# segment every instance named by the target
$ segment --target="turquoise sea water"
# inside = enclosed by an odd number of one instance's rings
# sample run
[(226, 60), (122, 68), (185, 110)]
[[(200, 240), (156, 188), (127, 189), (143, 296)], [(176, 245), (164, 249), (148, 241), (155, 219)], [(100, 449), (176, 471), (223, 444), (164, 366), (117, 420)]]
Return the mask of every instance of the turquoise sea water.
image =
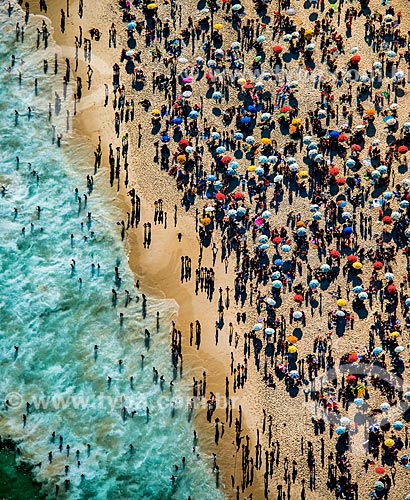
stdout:
[[(216, 488), (209, 457), (197, 458), (193, 451), (193, 425), (187, 419), (188, 380), (177, 378), (172, 394), (168, 385), (173, 376), (169, 343), (170, 319), (178, 308), (173, 301), (148, 299), (145, 320), (142, 314), (142, 298), (137, 303), (133, 279), (115, 221), (121, 219), (102, 171), (96, 175), (92, 194), (86, 188), (86, 174), (92, 174), (92, 153), (65, 132), (66, 117), (64, 99), (60, 115), (48, 121), (48, 103), (54, 100), (53, 86), (63, 75), (52, 76), (55, 49), (50, 39), (49, 49), (35, 50), (35, 30), (42, 18), (31, 18), (23, 42), (16, 42), (14, 31), (16, 22), (25, 23), (16, 6), (11, 18), (6, 14), (7, 2), (1, 0), (0, 5), (0, 184), (6, 188), (0, 197), (0, 433), (19, 443), (23, 460), (42, 466), (32, 469), (48, 498), (55, 498), (55, 485), (60, 484), (60, 497), (76, 499), (187, 499), (217, 499), (223, 496)], [(52, 122), (63, 135), (62, 147), (52, 142)], [(153, 365), (165, 379), (164, 387), (153, 381)], [(81, 195), (87, 193), (88, 201), (77, 202), (75, 187)], [(150, 346), (143, 335), (146, 327), (152, 332)], [(49, 75), (43, 73), (43, 59), (49, 59)], [(125, 307), (125, 289), (135, 298)], [(111, 289), (117, 290), (117, 303), (113, 305)], [(34, 95), (34, 80), (38, 77), (38, 96)], [(12, 53), (16, 58), (15, 67), (9, 70)], [(156, 311), (160, 313), (160, 329), (156, 328)], [(121, 283), (115, 277), (114, 266), (119, 268)], [(26, 401), (31, 405), (25, 426)], [(0, 467), (11, 467), (9, 460), (2, 460)], [(61, 453), (58, 446), (60, 434), (63, 438)], [(123, 324), (118, 320), (121, 312), (125, 314)], [(65, 491), (64, 482), (70, 480), (69, 490)], [(10, 498), (17, 498), (15, 491), (10, 489)], [(16, 123), (14, 109), (21, 113)], [(150, 407), (150, 417), (146, 418), (146, 406)], [(57, 434), (54, 443), (50, 437), (53, 431)], [(94, 355), (94, 345), (98, 345), (98, 356)], [(50, 450), (54, 456), (50, 464), (48, 457)], [(31, 118), (27, 114), (28, 105), (32, 108)], [(175, 484), (170, 480), (172, 473), (176, 476)], [(18, 80), (19, 70), (22, 74), (21, 86)]]

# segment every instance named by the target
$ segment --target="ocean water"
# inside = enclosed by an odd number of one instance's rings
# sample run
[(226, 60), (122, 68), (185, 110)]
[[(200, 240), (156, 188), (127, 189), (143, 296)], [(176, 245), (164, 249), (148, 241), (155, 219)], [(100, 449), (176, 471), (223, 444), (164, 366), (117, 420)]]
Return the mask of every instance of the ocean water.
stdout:
[[(93, 192), (87, 190), (86, 175), (92, 174), (93, 154), (66, 133), (65, 101), (59, 115), (48, 120), (48, 102), (54, 102), (54, 85), (61, 84), (62, 74), (52, 75), (55, 48), (50, 38), (48, 50), (36, 50), (36, 26), (41, 25), (41, 17), (30, 18), (23, 43), (15, 41), (15, 23), (25, 24), (17, 5), (9, 18), (6, 10), (8, 1), (0, 0), (0, 185), (5, 186), (0, 196), (0, 428), (0, 435), (10, 437), (19, 444), (23, 460), (40, 465), (32, 470), (48, 498), (55, 498), (55, 484), (61, 485), (59, 497), (77, 499), (187, 499), (216, 500), (224, 496), (215, 486), (211, 458), (193, 453), (193, 423), (188, 419), (189, 377), (176, 377), (172, 393), (168, 383), (176, 376), (172, 370), (169, 343), (170, 320), (178, 309), (174, 301), (147, 299), (145, 320), (142, 313), (142, 298), (137, 303), (133, 278), (115, 221), (121, 218), (103, 171), (96, 174)], [(52, 123), (64, 135), (61, 148), (52, 142)], [(153, 380), (153, 365), (165, 379), (164, 386)], [(89, 196), (78, 203), (74, 188)], [(125, 307), (125, 289), (135, 298)], [(43, 73), (43, 59), (49, 60), (49, 75)], [(151, 332), (151, 341), (147, 343), (144, 334), (145, 327)], [(34, 95), (34, 78), (38, 78), (38, 95)], [(112, 302), (112, 288), (117, 291), (117, 304)], [(121, 282), (115, 278), (114, 266), (119, 268)], [(9, 460), (2, 460), (0, 467), (12, 467)], [(25, 426), (26, 401), (31, 404)], [(16, 58), (15, 66), (10, 68), (12, 53)], [(60, 434), (63, 438), (61, 453), (58, 446)], [(160, 314), (160, 328), (156, 324), (157, 310)], [(67, 478), (71, 482), (66, 492), (64, 482)], [(119, 319), (121, 311), (125, 315), (122, 325)], [(54, 443), (50, 437), (53, 431), (57, 434)], [(50, 464), (48, 459), (50, 450), (54, 456)], [(31, 117), (26, 113), (29, 105), (32, 109)], [(21, 113), (16, 121), (14, 109)], [(98, 356), (94, 352), (94, 345), (98, 345)], [(151, 414), (146, 417), (147, 405)]]

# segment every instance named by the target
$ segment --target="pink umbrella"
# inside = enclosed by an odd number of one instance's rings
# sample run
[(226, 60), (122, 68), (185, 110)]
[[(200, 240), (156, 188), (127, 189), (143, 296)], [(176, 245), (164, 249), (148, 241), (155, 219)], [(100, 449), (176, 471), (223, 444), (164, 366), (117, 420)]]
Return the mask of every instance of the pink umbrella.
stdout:
[(186, 83), (192, 83), (193, 80), (192, 77), (185, 77), (184, 79), (183, 77), (183, 82)]
[(263, 218), (261, 217), (257, 217), (255, 220), (255, 224), (259, 226), (262, 226), (264, 223), (265, 222)]

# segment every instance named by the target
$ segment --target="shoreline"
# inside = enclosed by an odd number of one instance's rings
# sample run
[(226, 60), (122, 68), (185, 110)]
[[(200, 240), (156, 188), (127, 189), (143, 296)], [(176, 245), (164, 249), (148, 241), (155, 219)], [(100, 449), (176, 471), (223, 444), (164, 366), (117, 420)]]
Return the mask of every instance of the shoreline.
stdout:
[[(182, 331), (184, 363), (184, 378), (189, 373), (197, 379), (202, 378), (202, 372), (206, 367), (207, 375), (207, 391), (216, 394), (218, 399), (218, 407), (212, 417), (225, 421), (225, 411), (220, 406), (225, 398), (225, 378), (228, 374), (225, 367), (229, 366), (230, 360), (229, 349), (222, 352), (213, 342), (213, 322), (207, 311), (211, 304), (203, 297), (196, 297), (192, 289), (192, 280), (189, 284), (191, 290), (179, 283), (179, 260), (181, 252), (197, 254), (199, 248), (194, 219), (190, 213), (178, 216), (178, 228), (169, 228), (163, 231), (160, 225), (156, 226), (153, 247), (149, 250), (141, 249), (142, 231), (142, 220), (152, 220), (154, 196), (150, 200), (146, 190), (140, 186), (134, 169), (138, 164), (134, 149), (130, 162), (130, 186), (126, 189), (121, 181), (120, 189), (112, 194), (112, 202), (118, 206), (124, 215), (124, 221), (130, 207), (127, 191), (134, 186), (141, 199), (141, 222), (138, 228), (129, 230), (123, 242), (129, 265), (136, 279), (141, 280), (140, 290), (155, 298), (173, 299), (178, 305), (179, 311), (176, 317), (176, 328)], [(91, 93), (94, 105), (90, 106), (85, 89), (83, 99), (86, 103), (86, 109), (82, 109), (82, 102), (77, 102), (77, 113), (72, 118), (72, 134), (91, 150), (95, 150), (101, 136), (102, 163), (98, 170), (103, 173), (103, 179), (108, 182), (107, 152), (110, 142), (114, 147), (122, 143), (115, 136), (112, 125), (111, 96), (107, 108), (103, 107), (104, 97), (103, 83), (108, 83), (111, 89), (111, 81), (100, 79), (98, 75), (94, 75)], [(236, 498), (236, 489), (231, 488), (231, 477), (241, 473), (232, 469), (232, 460), (239, 466), (236, 460), (238, 453), (233, 445), (235, 433), (226, 423), (224, 438), (215, 447), (214, 434), (214, 423), (206, 423), (206, 396), (200, 400), (194, 418), (195, 428), (199, 430), (198, 446), (211, 460), (211, 453), (216, 453), (221, 477), (219, 484), (227, 498)], [(53, 31), (52, 35), (58, 47), (67, 48), (66, 39), (74, 36), (73, 18), (82, 25), (84, 33), (94, 25), (94, 18), (89, 20), (86, 9), (83, 19), (79, 20), (76, 13), (72, 12), (67, 20), (65, 34), (60, 33), (58, 26), (58, 6), (54, 5), (48, 8), (46, 16), (51, 20)], [(201, 349), (197, 351), (190, 347), (188, 341), (189, 324), (197, 319), (201, 320), (202, 330), (208, 334), (202, 336)], [(254, 445), (254, 436), (246, 422), (252, 418), (246, 405), (242, 405), (242, 436), (249, 436), (249, 442)], [(109, 10), (113, 17), (106, 22), (118, 22), (119, 18), (114, 15), (116, 8), (107, 2), (99, 13), (106, 15)], [(103, 59), (98, 50), (106, 40), (106, 33), (101, 42), (93, 44), (93, 61), (96, 56)], [(190, 230), (183, 233), (182, 245), (174, 242), (181, 226), (185, 227), (190, 226)], [(162, 265), (164, 270), (174, 269), (172, 277), (168, 275), (165, 280), (160, 273), (152, 271)], [(255, 494), (262, 493), (262, 485), (257, 474), (252, 489)], [(85, 79), (84, 70), (86, 66), (80, 56), (79, 74)], [(113, 49), (113, 61), (118, 60), (120, 49)], [(152, 163), (152, 176), (157, 176), (158, 165)], [(234, 418), (242, 397), (237, 394)], [(135, 131), (136, 126), (131, 123), (128, 132)], [(174, 186), (170, 185), (167, 189), (173, 195)], [(222, 263), (216, 264), (221, 272), (223, 267)], [(170, 258), (168, 248), (174, 247)], [(60, 73), (63, 58), (60, 57)], [(122, 181), (125, 172), (121, 169)], [(169, 260), (164, 266), (164, 258)], [(34, 14), (43, 14), (36, 10)], [(98, 86), (97, 96), (94, 92)]]

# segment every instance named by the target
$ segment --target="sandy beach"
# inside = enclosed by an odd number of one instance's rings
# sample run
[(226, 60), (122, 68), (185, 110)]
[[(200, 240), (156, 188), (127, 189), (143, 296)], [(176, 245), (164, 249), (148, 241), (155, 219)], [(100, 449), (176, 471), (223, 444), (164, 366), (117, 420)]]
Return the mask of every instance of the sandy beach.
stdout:
[[(288, 2), (263, 5), (248, 1), (217, 4), (216, 13), (210, 18), (213, 3), (193, 5), (186, 1), (139, 5), (101, 1), (94, 5), (85, 0), (79, 16), (79, 2), (52, 2), (45, 13), (33, 4), (30, 11), (51, 19), (51, 34), (60, 48), (60, 68), (69, 57), (72, 93), (76, 93), (76, 77), (82, 79), (82, 95), (75, 100), (70, 129), (61, 139), (69, 143), (71, 131), (92, 152), (101, 144), (101, 164), (94, 169), (111, 188), (111, 203), (124, 214), (118, 225), (139, 292), (156, 299), (172, 299), (177, 305), (174, 336), (180, 332), (182, 354), (179, 377), (199, 382), (186, 397), (186, 407), (195, 396), (194, 425), (199, 434), (198, 447), (210, 464), (215, 456), (213, 474), (224, 497), (233, 499), (292, 498), (408, 498), (407, 454), (409, 341), (408, 332), (408, 257), (409, 189), (407, 157), (409, 108), (407, 104), (409, 52), (407, 43), (410, 26), (405, 3)], [(92, 41), (91, 58), (83, 54), (85, 39)], [(117, 159), (117, 171), (110, 163), (110, 144)], [(130, 198), (138, 197), (137, 220)], [(170, 333), (168, 358), (176, 340)], [(78, 44), (78, 67), (75, 62), (75, 36)], [(113, 76), (113, 65), (119, 64), (119, 77)], [(200, 337), (194, 335), (197, 321), (200, 325)], [(166, 50), (163, 42), (177, 41)], [(206, 391), (202, 392), (205, 371)]]

